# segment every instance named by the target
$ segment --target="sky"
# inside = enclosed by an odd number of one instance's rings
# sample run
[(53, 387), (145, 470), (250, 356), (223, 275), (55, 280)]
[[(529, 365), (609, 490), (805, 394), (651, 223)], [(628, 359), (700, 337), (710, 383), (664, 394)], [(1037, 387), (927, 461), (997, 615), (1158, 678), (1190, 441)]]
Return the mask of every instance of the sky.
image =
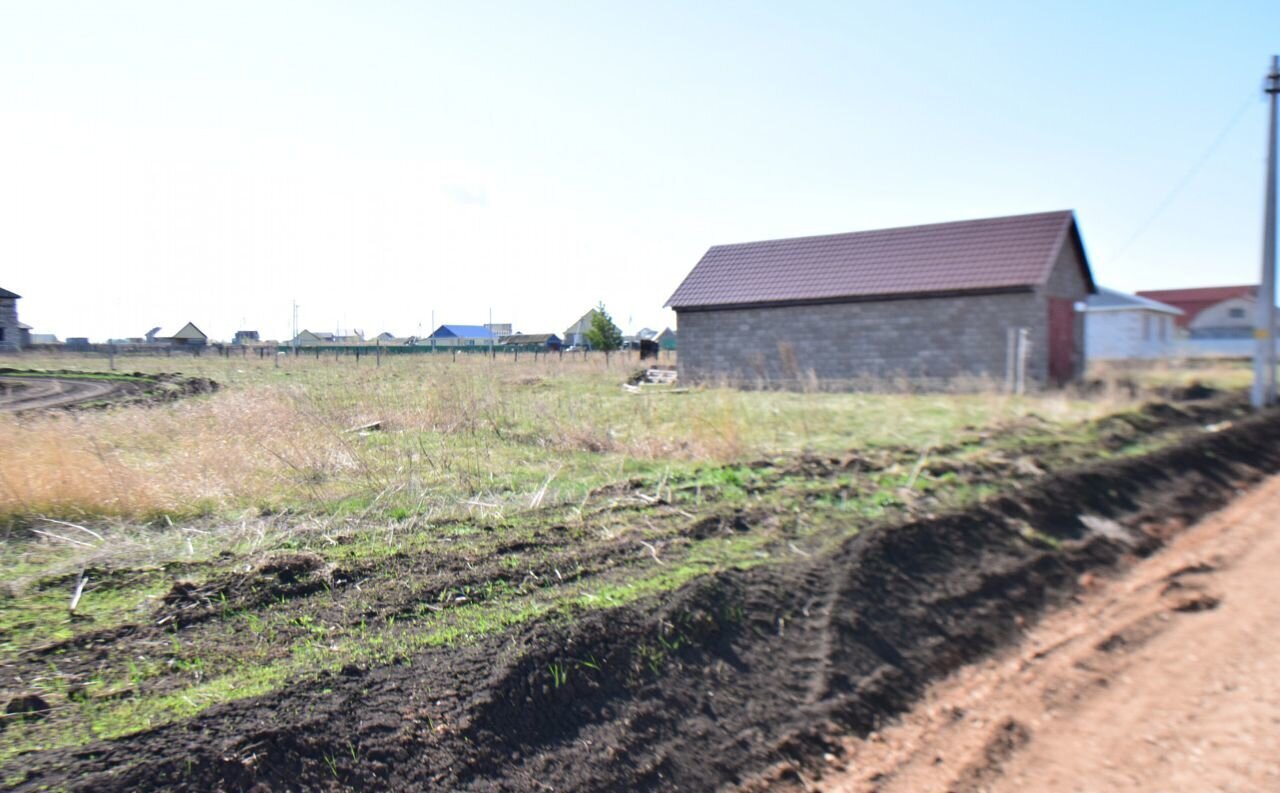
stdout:
[(194, 322), (216, 340), (253, 328), (265, 338), (288, 339), (295, 300), (303, 329), (427, 335), (434, 324), (508, 322), (523, 332), (559, 332), (600, 301), (624, 330), (676, 324), (664, 303), (707, 248), (715, 244), (1074, 208), (1097, 282), (1121, 290), (1257, 282), (1261, 252), (1266, 106), (1261, 86), (1271, 55), (1280, 51), (1280, 2), (603, 2), (287, 2), (81, 2), (0, 0), (0, 286), (23, 295), (19, 317), (36, 331), (106, 340)]

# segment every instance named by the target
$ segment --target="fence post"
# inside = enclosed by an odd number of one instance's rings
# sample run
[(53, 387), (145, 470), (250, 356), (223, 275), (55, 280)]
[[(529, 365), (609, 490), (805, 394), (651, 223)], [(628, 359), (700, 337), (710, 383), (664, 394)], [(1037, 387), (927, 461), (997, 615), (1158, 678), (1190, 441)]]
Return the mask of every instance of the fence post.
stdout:
[(1021, 395), (1026, 393), (1026, 371), (1031, 343), (1029, 337), (1029, 328), (1018, 328), (1018, 354), (1016, 378), (1016, 393)]
[(1018, 336), (1018, 329), (1013, 326), (1008, 326), (1006, 336), (1006, 367), (1005, 392), (1012, 395), (1015, 391)]
[(381, 351), (380, 340), (379, 338), (375, 353), (376, 357), (376, 367), (380, 367), (381, 357)]

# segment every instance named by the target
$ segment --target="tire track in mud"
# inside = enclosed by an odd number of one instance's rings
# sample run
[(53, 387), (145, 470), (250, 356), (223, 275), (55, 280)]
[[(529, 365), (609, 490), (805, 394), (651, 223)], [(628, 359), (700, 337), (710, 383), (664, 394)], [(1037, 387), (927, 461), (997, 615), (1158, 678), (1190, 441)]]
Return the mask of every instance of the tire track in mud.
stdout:
[(61, 408), (84, 402), (109, 398), (123, 389), (124, 385), (118, 381), (109, 381), (59, 378), (23, 377), (0, 377), (0, 412), (14, 412)]
[(582, 614), (573, 623), (534, 623), (466, 647), (423, 651), (404, 664), (330, 675), (258, 698), (215, 707), (196, 718), (110, 742), (30, 756), (20, 791), (47, 785), (88, 790), (173, 789), (231, 790), (308, 789), (473, 790), (716, 789), (783, 760), (800, 769), (837, 745), (836, 735), (868, 733), (910, 704), (930, 682), (1012, 640), (1043, 610), (1075, 591), (1083, 571), (1107, 568), (1155, 550), (1171, 530), (1225, 503), (1242, 486), (1280, 468), (1280, 417), (1273, 412), (1149, 455), (1069, 470), (969, 510), (862, 533), (829, 556), (708, 576), (656, 601)]
[(220, 386), (208, 378), (188, 377), (175, 373), (144, 374), (140, 372), (128, 373), (83, 372), (72, 370), (42, 371), (0, 367), (0, 413), (27, 413), (49, 410), (81, 409), (111, 405), (162, 403), (189, 396), (215, 392)]
[(1280, 725), (1276, 687), (1280, 601), (1272, 582), (1280, 553), (1280, 477), (1275, 476), (1170, 541), (1167, 546), (1112, 580), (1085, 574), (1081, 591), (1071, 604), (1027, 631), (1011, 651), (959, 671), (937, 684), (896, 723), (866, 739), (850, 738), (803, 782), (796, 768), (775, 768), (746, 790), (800, 793), (821, 773), (821, 788), (832, 793), (973, 793), (977, 791), (1164, 790), (1272, 790), (1280, 776)]

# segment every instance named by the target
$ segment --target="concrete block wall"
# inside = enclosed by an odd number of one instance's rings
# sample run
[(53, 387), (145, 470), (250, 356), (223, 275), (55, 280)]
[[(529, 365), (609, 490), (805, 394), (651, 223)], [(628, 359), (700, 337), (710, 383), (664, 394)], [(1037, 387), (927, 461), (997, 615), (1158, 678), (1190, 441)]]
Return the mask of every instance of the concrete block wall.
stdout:
[[(678, 311), (680, 378), (687, 382), (722, 380), (743, 384), (792, 382), (811, 373), (820, 380), (905, 377), (911, 378), (1006, 377), (1007, 328), (1043, 326), (1047, 308), (1041, 295), (1030, 292), (721, 310)], [(1042, 378), (1047, 370), (1047, 348), (1043, 342), (1033, 346), (1028, 363), (1030, 376)]]
[(3, 339), (0, 343), (0, 352), (15, 352), (19, 350), (19, 338), (18, 319), (16, 307), (16, 300), (11, 298), (0, 298), (0, 326), (3, 330)]

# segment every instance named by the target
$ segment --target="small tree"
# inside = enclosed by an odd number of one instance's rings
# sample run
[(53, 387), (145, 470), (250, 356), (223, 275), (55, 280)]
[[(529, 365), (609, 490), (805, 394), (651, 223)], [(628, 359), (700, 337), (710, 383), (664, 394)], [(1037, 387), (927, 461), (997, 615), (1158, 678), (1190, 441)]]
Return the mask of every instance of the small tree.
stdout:
[(605, 308), (604, 304), (600, 303), (593, 314), (590, 326), (585, 333), (586, 338), (592, 349), (599, 350), (605, 353), (607, 363), (609, 352), (616, 350), (621, 348), (623, 340), (622, 332), (614, 323)]

